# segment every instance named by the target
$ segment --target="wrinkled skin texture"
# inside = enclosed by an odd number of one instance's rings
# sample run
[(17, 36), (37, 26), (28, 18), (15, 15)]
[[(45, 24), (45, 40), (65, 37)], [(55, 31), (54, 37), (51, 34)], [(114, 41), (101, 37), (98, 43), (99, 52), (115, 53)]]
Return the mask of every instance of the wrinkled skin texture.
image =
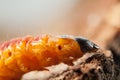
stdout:
[(69, 38), (63, 38), (55, 37), (47, 35), (39, 37), (33, 37), (29, 36), (24, 38), (15, 39), (8, 42), (6, 42), (0, 45), (0, 80), (19, 80), (21, 77), (21, 75), (27, 72), (34, 70), (42, 70), (49, 66), (57, 64), (61, 62), (63, 62), (67, 64), (72, 64), (72, 61), (78, 59), (76, 58), (80, 58), (83, 54), (78, 43), (73, 39)]

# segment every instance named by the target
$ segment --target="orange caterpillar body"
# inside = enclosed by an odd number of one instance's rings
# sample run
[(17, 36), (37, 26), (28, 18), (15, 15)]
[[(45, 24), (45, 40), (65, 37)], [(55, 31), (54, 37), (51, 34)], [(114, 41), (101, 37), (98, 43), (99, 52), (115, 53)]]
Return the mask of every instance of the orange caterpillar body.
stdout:
[(34, 70), (42, 70), (46, 67), (57, 64), (61, 62), (63, 62), (67, 64), (71, 64), (73, 60), (74, 60), (82, 56), (83, 54), (78, 43), (73, 39), (71, 38), (65, 38), (55, 37), (47, 35), (46, 36), (38, 37), (31, 37), (31, 36), (23, 38), (15, 39), (8, 42), (6, 42), (0, 45), (0, 80), (20, 80), (20, 77), (25, 73)]

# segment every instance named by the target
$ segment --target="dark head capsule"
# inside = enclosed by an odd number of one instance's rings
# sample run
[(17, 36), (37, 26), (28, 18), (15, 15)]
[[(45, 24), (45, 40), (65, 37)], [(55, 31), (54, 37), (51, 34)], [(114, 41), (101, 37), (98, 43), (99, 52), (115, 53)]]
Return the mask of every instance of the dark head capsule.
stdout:
[(75, 39), (79, 44), (82, 51), (83, 52), (88, 52), (97, 51), (99, 48), (97, 45), (90, 41), (84, 38), (80, 37), (76, 37)]

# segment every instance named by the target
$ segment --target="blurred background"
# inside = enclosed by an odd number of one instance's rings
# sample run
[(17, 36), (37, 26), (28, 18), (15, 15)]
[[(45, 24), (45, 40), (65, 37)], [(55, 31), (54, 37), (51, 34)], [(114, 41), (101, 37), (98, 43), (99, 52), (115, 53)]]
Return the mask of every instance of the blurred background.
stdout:
[(16, 37), (20, 37), (28, 35), (32, 35), (35, 36), (43, 34), (62, 35), (66, 34), (71, 35), (76, 35), (83, 36), (93, 41), (102, 47), (106, 47), (104, 46), (109, 43), (109, 42), (120, 30), (120, 1), (118, 0), (0, 0), (0, 43), (4, 42), (5, 41)]

